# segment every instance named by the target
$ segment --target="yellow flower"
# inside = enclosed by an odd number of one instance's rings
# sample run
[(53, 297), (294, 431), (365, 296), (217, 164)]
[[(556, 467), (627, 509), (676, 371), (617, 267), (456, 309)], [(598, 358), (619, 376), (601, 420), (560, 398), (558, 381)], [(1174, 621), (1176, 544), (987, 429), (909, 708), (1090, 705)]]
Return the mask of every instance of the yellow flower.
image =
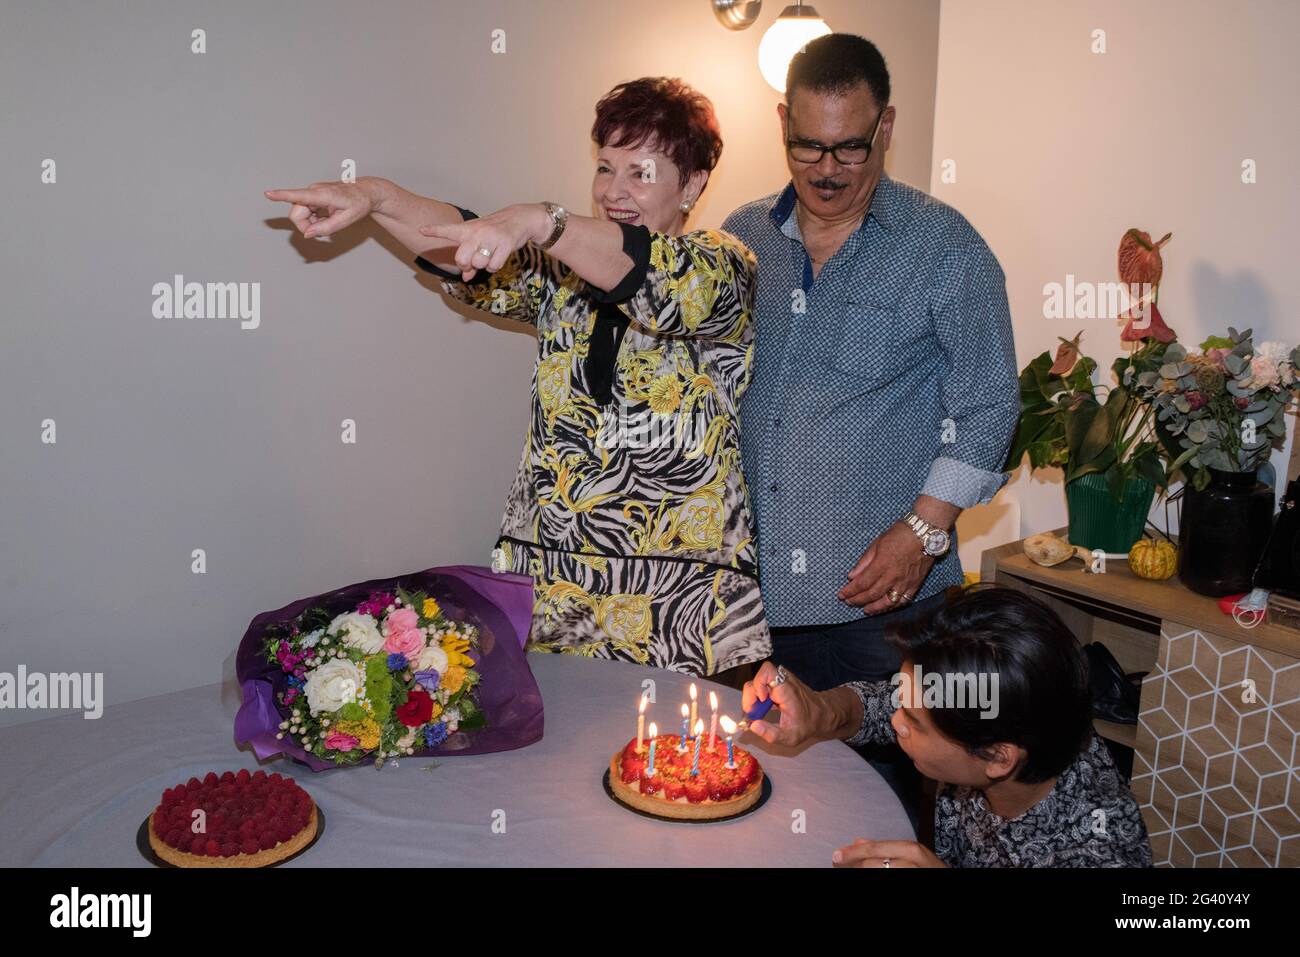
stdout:
[(450, 632), (443, 637), (441, 644), (443, 650), (447, 654), (450, 666), (472, 667), (474, 662), (466, 653), (471, 645), (468, 639), (463, 638), (454, 632)]
[(433, 701), (431, 715), (429, 721), (436, 721), (442, 713), (443, 709), (442, 705), (435, 701)]
[(357, 739), (362, 750), (371, 750), (378, 747), (380, 739), (380, 729), (377, 723), (372, 719), (367, 718), (363, 720), (342, 720), (335, 723), (331, 728), (343, 734), (347, 734)]
[(424, 602), (422, 611), (423, 617), (431, 619), (436, 617), (440, 612), (440, 608), (437, 602), (431, 598), (427, 598)]
[(454, 665), (449, 667), (444, 675), (442, 676), (441, 687), (450, 694), (455, 694), (460, 691), (464, 683), (466, 677), (466, 673), (464, 668), (458, 665)]
[(680, 405), (682, 394), (681, 383), (675, 374), (661, 376), (654, 380), (649, 389), (649, 404), (652, 412), (659, 414), (668, 414), (676, 410)]

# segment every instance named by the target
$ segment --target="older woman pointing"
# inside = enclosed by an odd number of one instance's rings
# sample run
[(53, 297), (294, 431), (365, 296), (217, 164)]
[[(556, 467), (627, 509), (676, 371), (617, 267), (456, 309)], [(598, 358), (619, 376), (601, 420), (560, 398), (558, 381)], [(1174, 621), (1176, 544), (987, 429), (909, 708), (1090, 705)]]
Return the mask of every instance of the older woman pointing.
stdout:
[(510, 205), (482, 218), (457, 206), (422, 197), (378, 177), (266, 192), (269, 199), (293, 203), (290, 218), (306, 237), (327, 236), (369, 215), (413, 252), (417, 266), (442, 278), (446, 293), (475, 307), (536, 326), (538, 342), (527, 444), (508, 496), (493, 566), (532, 576), (535, 589), (530, 648), (639, 662), (690, 674), (711, 675), (766, 658), (770, 640), (759, 590), (750, 509), (738, 448), (738, 405), (750, 375), (755, 257), (733, 236), (715, 230), (684, 230), (687, 214), (706, 185), (723, 147), (710, 101), (676, 79), (646, 78), (619, 85), (598, 103), (592, 133), (598, 152), (591, 193), (596, 216), (579, 216), (551, 202)]

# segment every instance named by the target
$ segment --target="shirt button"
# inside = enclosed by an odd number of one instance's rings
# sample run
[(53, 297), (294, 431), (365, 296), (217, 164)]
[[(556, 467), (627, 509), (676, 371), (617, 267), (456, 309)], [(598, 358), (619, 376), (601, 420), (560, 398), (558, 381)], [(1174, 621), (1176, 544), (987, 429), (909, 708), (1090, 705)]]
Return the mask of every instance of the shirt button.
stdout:
[(770, 491), (775, 493), (778, 489), (778, 484), (773, 482), (770, 486)]
[(781, 418), (778, 418), (774, 419), (773, 424), (776, 427), (780, 427), (781, 423)]

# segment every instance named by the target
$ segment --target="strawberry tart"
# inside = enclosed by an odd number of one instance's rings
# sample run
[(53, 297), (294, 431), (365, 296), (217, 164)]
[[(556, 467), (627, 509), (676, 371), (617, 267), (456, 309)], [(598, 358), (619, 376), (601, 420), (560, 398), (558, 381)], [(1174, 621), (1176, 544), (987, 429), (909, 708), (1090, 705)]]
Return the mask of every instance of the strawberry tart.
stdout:
[(734, 747), (734, 763), (729, 764), (727, 746), (720, 737), (710, 749), (708, 738), (704, 738), (699, 754), (698, 773), (692, 773), (695, 756), (694, 739), (688, 738), (686, 748), (680, 750), (681, 736), (672, 733), (656, 736), (653, 775), (648, 766), (650, 739), (645, 739), (639, 752), (635, 738), (611, 758), (610, 789), (616, 799), (633, 808), (656, 816), (680, 820), (705, 821), (730, 817), (750, 809), (761, 798), (763, 771), (754, 756), (740, 747)]
[(292, 856), (311, 843), (317, 833), (318, 813), (313, 799), (295, 782), (278, 774), (242, 769), (237, 773), (228, 771), (219, 776), (214, 771), (164, 791), (161, 802), (149, 817), (148, 836), (152, 849), (159, 859), (178, 867), (206, 867), (241, 868), (270, 866)]

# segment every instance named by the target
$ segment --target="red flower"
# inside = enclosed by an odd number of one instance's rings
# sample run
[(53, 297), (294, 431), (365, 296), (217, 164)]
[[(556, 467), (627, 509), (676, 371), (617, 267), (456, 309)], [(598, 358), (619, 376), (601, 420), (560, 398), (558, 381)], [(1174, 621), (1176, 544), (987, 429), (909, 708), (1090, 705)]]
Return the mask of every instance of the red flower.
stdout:
[(1080, 358), (1080, 342), (1082, 334), (1082, 330), (1071, 340), (1066, 340), (1062, 337), (1058, 337), (1062, 343), (1058, 348), (1054, 358), (1054, 362), (1049, 370), (1049, 374), (1055, 376), (1066, 376), (1074, 367)]
[(1160, 251), (1161, 247), (1168, 242), (1172, 234), (1167, 234), (1157, 242), (1152, 242), (1149, 233), (1131, 227), (1122, 238), (1118, 253), (1118, 270), (1122, 282), (1126, 284), (1145, 284), (1156, 286), (1161, 282), (1163, 267)]
[(1155, 304), (1151, 302), (1150, 307), (1149, 322), (1135, 328), (1135, 324), (1144, 317), (1140, 314), (1136, 315), (1128, 321), (1121, 333), (1120, 337), (1122, 342), (1137, 342), (1149, 338), (1164, 343), (1173, 342), (1177, 335), (1164, 322)]
[(1188, 391), (1185, 395), (1188, 402), (1190, 411), (1194, 411), (1199, 409), (1206, 405), (1207, 401), (1206, 397), (1200, 391)]
[(416, 728), (428, 722), (432, 715), (433, 701), (429, 694), (422, 689), (418, 688), (410, 692), (406, 703), (396, 709), (397, 718), (407, 727)]

